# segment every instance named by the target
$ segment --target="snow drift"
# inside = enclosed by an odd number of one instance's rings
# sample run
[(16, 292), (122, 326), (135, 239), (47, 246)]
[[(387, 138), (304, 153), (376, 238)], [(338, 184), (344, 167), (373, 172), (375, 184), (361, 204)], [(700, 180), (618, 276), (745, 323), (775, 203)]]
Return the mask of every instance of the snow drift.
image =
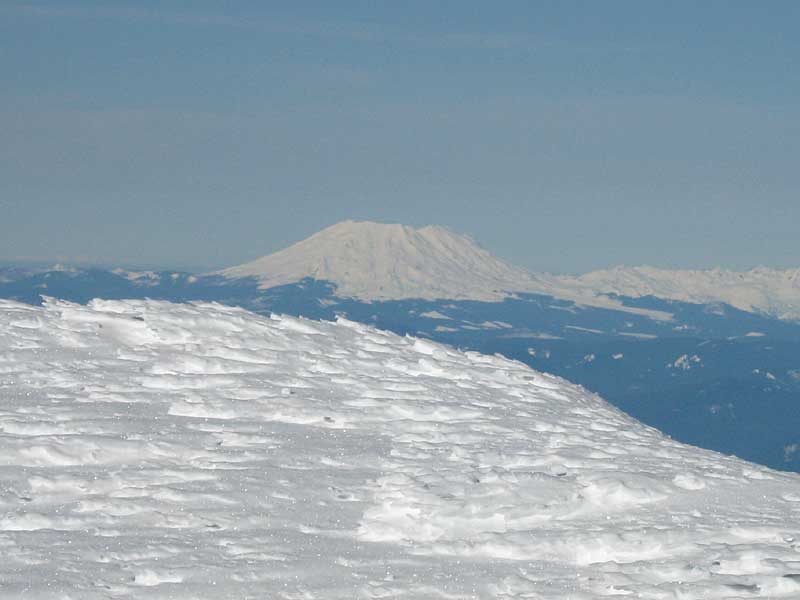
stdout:
[(215, 304), (174, 305), (162, 302), (93, 301), (88, 307), (52, 301), (40, 308), (0, 300), (0, 549), (0, 589), (4, 597), (57, 598), (600, 598), (610, 596), (649, 598), (795, 598), (800, 596), (800, 478), (677, 443), (640, 424), (578, 387), (504, 358), (465, 353), (421, 339), (405, 338), (344, 320), (332, 324), (284, 317), (266, 318)]

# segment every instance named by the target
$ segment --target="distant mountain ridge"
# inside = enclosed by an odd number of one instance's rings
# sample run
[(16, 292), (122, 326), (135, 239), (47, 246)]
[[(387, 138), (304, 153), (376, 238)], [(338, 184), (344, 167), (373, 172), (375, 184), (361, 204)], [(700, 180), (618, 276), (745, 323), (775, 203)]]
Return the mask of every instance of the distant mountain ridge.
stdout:
[[(329, 227), (306, 239), (278, 252), (216, 273), (230, 279), (256, 278), (262, 290), (294, 283), (307, 278), (334, 283), (337, 296), (369, 301), (400, 300), (404, 299), (501, 301), (519, 293), (540, 294), (573, 301), (579, 304), (634, 312), (639, 310), (615, 301), (614, 296), (637, 298), (652, 296), (663, 299), (700, 304), (725, 303), (740, 309), (786, 320), (800, 320), (800, 269), (782, 270), (759, 268), (744, 272), (724, 270), (672, 270), (649, 267), (618, 267), (575, 276), (534, 273), (495, 256), (468, 237), (439, 226), (416, 228), (398, 224), (346, 221)], [(666, 313), (654, 314), (653, 318), (670, 318)]]
[(655, 296), (660, 298), (700, 304), (723, 302), (745, 311), (763, 313), (783, 320), (800, 320), (800, 269), (780, 270), (762, 267), (742, 272), (716, 268), (708, 270), (672, 270), (642, 266), (638, 267), (617, 267), (612, 269), (594, 271), (578, 277), (559, 277), (564, 285), (599, 293), (631, 297)]

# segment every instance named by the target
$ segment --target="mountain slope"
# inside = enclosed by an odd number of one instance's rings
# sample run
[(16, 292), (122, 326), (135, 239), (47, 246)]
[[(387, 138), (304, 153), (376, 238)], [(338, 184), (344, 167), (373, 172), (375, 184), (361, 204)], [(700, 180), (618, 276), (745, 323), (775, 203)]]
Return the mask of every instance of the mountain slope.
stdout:
[(0, 580), (8, 597), (153, 598), (595, 598), (624, 595), (642, 598), (792, 598), (800, 595), (800, 478), (679, 444), (636, 422), (579, 387), (499, 357), (465, 353), (427, 341), (394, 335), (351, 322), (326, 323), (283, 317), (265, 318), (217, 304), (176, 305), (151, 301), (95, 301), (85, 306), (50, 301), (42, 308), (0, 301), (0, 466), (3, 470)]

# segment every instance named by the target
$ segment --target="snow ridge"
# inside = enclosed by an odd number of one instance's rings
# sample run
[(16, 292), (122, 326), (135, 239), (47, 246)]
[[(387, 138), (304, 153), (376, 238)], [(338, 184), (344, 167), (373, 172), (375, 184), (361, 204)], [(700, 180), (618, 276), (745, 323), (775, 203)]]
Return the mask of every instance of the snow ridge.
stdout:
[(215, 304), (174, 305), (163, 301), (94, 301), (87, 306), (51, 301), (41, 308), (0, 300), (0, 532), (2, 592), (6, 597), (149, 598), (592, 598), (626, 595), (641, 598), (797, 598), (800, 594), (800, 478), (677, 443), (638, 423), (581, 388), (500, 357), (466, 353), (422, 339), (403, 337), (344, 320), (328, 323), (277, 316), (266, 318)]

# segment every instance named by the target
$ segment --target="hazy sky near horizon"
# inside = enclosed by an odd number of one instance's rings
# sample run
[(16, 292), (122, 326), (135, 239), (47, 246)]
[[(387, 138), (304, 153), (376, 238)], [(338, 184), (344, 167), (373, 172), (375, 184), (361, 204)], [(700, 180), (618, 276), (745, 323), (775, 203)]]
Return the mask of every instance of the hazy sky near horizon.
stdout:
[(800, 266), (800, 1), (604, 1), (273, 2), (269, 1), (0, 1), (0, 261), (61, 260), (198, 268), (228, 267), (274, 251), (347, 218), (425, 225), (440, 224), (470, 235), (499, 255), (535, 270), (578, 272), (622, 263), (677, 267)]

